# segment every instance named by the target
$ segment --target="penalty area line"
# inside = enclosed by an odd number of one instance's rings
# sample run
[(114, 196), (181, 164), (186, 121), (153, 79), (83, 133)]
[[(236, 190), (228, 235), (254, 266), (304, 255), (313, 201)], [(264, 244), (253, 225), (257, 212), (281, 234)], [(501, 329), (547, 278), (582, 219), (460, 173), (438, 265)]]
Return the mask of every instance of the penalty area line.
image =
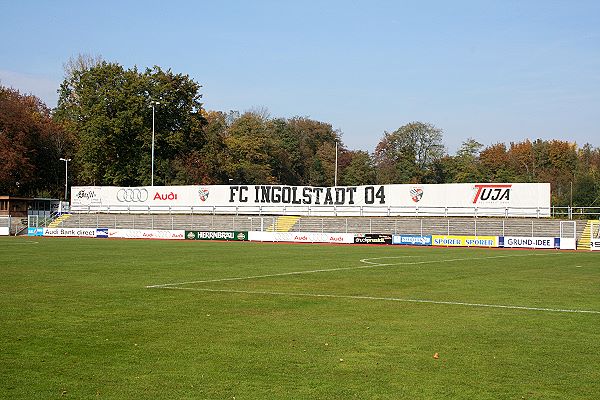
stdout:
[(480, 257), (474, 257), (447, 259), (392, 263), (374, 263), (368, 260), (403, 258), (406, 256), (390, 257), (368, 258), (359, 260), (363, 265), (349, 267), (329, 268), (312, 270), (296, 271), (281, 273), (256, 275), (240, 277), (233, 277), (212, 279), (150, 285), (144, 286), (147, 288), (166, 288), (192, 284), (201, 284), (234, 281), (248, 280), (264, 278), (280, 277), (289, 276), (330, 272), (354, 270), (369, 269), (380, 267), (405, 266), (456, 262), (465, 261), (482, 260), (504, 258), (511, 258), (532, 256), (547, 255), (545, 254), (523, 254), (519, 255), (504, 255)]
[(599, 314), (600, 311), (592, 310), (566, 309), (539, 307), (533, 307), (509, 305), (479, 303), (417, 299), (389, 297), (364, 296), (352, 295), (318, 294), (320, 293), (302, 293), (280, 292), (242, 290), (195, 288), (176, 286), (163, 286), (158, 288), (177, 290), (186, 290), (207, 292), (220, 293), (261, 295), (276, 296), (302, 297), (323, 298), (361, 300), (382, 301), (425, 304), (444, 305), (484, 308), (502, 309), (560, 313)]

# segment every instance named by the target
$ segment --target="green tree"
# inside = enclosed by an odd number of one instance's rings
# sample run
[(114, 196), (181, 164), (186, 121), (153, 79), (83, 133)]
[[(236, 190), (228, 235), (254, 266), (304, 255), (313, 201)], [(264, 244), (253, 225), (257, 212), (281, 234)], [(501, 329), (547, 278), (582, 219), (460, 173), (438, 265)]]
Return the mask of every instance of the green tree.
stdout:
[(593, 173), (582, 173), (576, 176), (573, 186), (573, 206), (578, 207), (597, 207), (600, 203), (600, 183)]
[(472, 138), (470, 138), (463, 142), (458, 150), (455, 157), (454, 174), (454, 182), (459, 183), (477, 182), (481, 180), (482, 176), (479, 160), (479, 155), (483, 145)]
[(292, 165), (293, 174), (299, 177), (298, 184), (303, 185), (310, 185), (321, 186), (333, 184), (333, 178), (335, 154), (335, 143), (339, 143), (339, 149), (343, 149), (343, 145), (340, 132), (333, 129), (331, 125), (326, 123), (313, 120), (306, 118), (296, 117), (287, 121), (289, 129), (286, 147), (296, 146), (293, 152), (294, 156), (294, 162)]
[(204, 120), (201, 115), (200, 86), (187, 76), (166, 71), (156, 67), (141, 73), (135, 68), (127, 70), (115, 63), (102, 62), (87, 69), (73, 71), (71, 76), (62, 83), (55, 117), (77, 136), (79, 147), (74, 161), (78, 167), (78, 183), (86, 184), (131, 186), (151, 183), (152, 116), (151, 101), (160, 102), (156, 105), (155, 166), (155, 184), (186, 183), (178, 179), (186, 176), (181, 169), (188, 152), (201, 148), (204, 141), (202, 130)]
[(343, 170), (342, 177), (342, 184), (350, 186), (365, 185), (371, 185), (375, 183), (376, 178), (376, 174), (372, 158), (367, 151), (352, 151), (348, 152), (350, 160), (347, 167)]
[(394, 183), (421, 182), (432, 173), (432, 165), (444, 155), (445, 151), (442, 141), (443, 132), (429, 123), (413, 122), (401, 127), (392, 133), (385, 132), (384, 136), (377, 146), (374, 153), (375, 161), (378, 172), (378, 184)]
[(595, 148), (587, 143), (577, 151), (577, 165), (575, 175), (573, 204), (576, 206), (582, 206), (595, 207), (600, 206), (600, 148)]
[(228, 175), (225, 169), (224, 165), (227, 155), (227, 148), (225, 143), (225, 139), (228, 129), (226, 120), (227, 116), (224, 112), (214, 111), (206, 111), (202, 110), (203, 118), (207, 122), (203, 130), (205, 139), (204, 145), (199, 148), (196, 146), (177, 159), (179, 175), (179, 180), (191, 184), (228, 184)]
[(300, 144), (301, 138), (286, 119), (280, 118), (271, 121), (266, 125), (275, 144), (273, 158), (275, 162), (273, 166), (273, 173), (278, 182), (293, 185), (301, 185), (304, 181), (304, 172), (306, 167), (304, 158)]
[(266, 126), (267, 121), (260, 115), (248, 111), (234, 121), (230, 127), (225, 138), (226, 152), (226, 160), (224, 168), (228, 176), (234, 183), (243, 184), (262, 184), (277, 183), (272, 170), (272, 151), (274, 147), (274, 141), (267, 131)]

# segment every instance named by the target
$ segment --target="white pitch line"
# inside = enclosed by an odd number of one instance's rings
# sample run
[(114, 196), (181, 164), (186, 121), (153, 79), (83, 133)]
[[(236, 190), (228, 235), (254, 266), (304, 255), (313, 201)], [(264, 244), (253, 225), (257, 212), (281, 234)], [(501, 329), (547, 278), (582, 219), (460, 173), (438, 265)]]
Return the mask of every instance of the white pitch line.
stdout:
[(373, 264), (378, 266), (383, 264), (376, 262), (371, 262), (370, 260), (392, 259), (409, 258), (415, 258), (419, 257), (422, 258), (426, 256), (420, 256), (404, 255), (402, 256), (391, 256), (383, 257), (371, 258), (361, 259), (360, 262), (368, 264)]
[(369, 263), (369, 265), (364, 265), (349, 267), (345, 267), (322, 269), (313, 270), (297, 271), (282, 273), (257, 275), (241, 277), (234, 277), (192, 281), (172, 283), (149, 285), (145, 288), (164, 288), (192, 284), (214, 283), (219, 282), (247, 280), (265, 278), (308, 274), (339, 271), (376, 268), (376, 267), (400, 265), (414, 265), (431, 264), (449, 262), (466, 261), (516, 257), (535, 256), (542, 256), (548, 254), (521, 254), (519, 255), (507, 255), (480, 257), (459, 258), (443, 260), (435, 260), (395, 263), (381, 264), (374, 264), (367, 260), (390, 258), (401, 258), (404, 256), (396, 257), (386, 257), (361, 259), (360, 262), (365, 263)]
[(411, 303), (419, 303), (441, 305), (447, 305), (488, 308), (534, 311), (546, 312), (565, 313), (600, 314), (600, 311), (592, 310), (564, 309), (507, 305), (478, 303), (416, 299), (399, 298), (389, 297), (359, 296), (309, 293), (293, 293), (279, 292), (259, 291), (239, 290), (217, 289), (200, 288), (176, 287), (164, 287), (165, 289), (198, 291), (224, 293), (250, 294), (257, 295), (284, 296), (344, 299), (381, 301), (387, 301)]
[(361, 259), (360, 262), (366, 263), (370, 263), (372, 267), (386, 266), (401, 265), (406, 265), (429, 264), (447, 262), (463, 261), (478, 260), (490, 259), (505, 258), (524, 257), (529, 256), (545, 256), (550, 254), (521, 254), (519, 255), (502, 255), (496, 256), (476, 257), (462, 258), (439, 260), (416, 261), (414, 262), (388, 263), (371, 263), (367, 260), (373, 260), (391, 258), (402, 258), (400, 257), (387, 257), (373, 258)]
[(156, 288), (199, 291), (221, 293), (231, 293), (282, 296), (297, 296), (302, 297), (347, 299), (402, 302), (411, 303), (418, 303), (489, 308), (566, 313), (600, 314), (600, 311), (592, 310), (562, 309), (493, 304), (433, 300), (384, 297), (305, 293), (295, 293), (260, 291), (180, 287), (183, 285), (245, 280), (274, 277), (306, 274), (347, 270), (366, 269), (385, 266), (404, 265), (417, 265), (450, 262), (506, 258), (550, 255), (548, 254), (522, 254), (520, 255), (507, 255), (480, 257), (457, 258), (453, 259), (380, 264), (373, 263), (369, 260), (396, 258), (403, 258), (403, 256), (395, 257), (385, 257), (361, 259), (360, 261), (369, 265), (300, 271), (275, 274), (267, 274), (242, 277), (235, 277), (162, 284), (145, 286), (148, 288)]

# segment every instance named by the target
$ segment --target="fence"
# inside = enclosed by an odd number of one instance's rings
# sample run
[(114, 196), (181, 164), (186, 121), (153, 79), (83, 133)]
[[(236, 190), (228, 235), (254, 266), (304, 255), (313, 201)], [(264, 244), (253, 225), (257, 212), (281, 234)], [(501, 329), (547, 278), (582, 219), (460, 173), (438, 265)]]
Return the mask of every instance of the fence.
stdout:
[[(554, 206), (550, 208), (512, 207), (416, 207), (382, 206), (332, 207), (326, 213), (320, 206), (307, 206), (303, 207), (285, 206), (276, 207), (270, 206), (256, 206), (252, 213), (261, 217), (273, 215), (338, 216), (350, 217), (354, 216), (367, 217), (385, 216), (414, 217), (476, 217), (522, 218), (526, 217), (543, 218), (551, 217), (561, 219), (600, 219), (600, 207), (558, 207)], [(236, 206), (193, 206), (189, 207), (177, 206), (137, 206), (131, 205), (118, 207), (114, 206), (89, 205), (87, 206), (80, 206), (72, 211), (77, 214), (94, 214), (98, 213), (121, 214), (178, 214), (201, 215), (230, 215), (241, 216), (248, 215), (247, 208)]]
[(59, 214), (55, 212), (50, 214), (32, 214), (28, 215), (27, 219), (27, 223), (28, 227), (47, 227)]
[[(285, 230), (300, 232), (374, 233), (427, 235), (438, 234), (456, 235), (539, 236), (573, 238), (582, 233), (585, 222), (555, 220), (551, 219), (534, 219), (458, 218), (365, 217), (300, 217), (291, 228), (287, 226)], [(254, 216), (183, 214), (74, 214), (69, 218), (60, 223), (57, 227), (75, 228), (152, 229), (218, 231), (276, 231), (283, 227), (278, 216)]]
[(551, 212), (551, 216), (556, 218), (579, 219), (600, 219), (600, 207), (558, 207), (552, 206)]

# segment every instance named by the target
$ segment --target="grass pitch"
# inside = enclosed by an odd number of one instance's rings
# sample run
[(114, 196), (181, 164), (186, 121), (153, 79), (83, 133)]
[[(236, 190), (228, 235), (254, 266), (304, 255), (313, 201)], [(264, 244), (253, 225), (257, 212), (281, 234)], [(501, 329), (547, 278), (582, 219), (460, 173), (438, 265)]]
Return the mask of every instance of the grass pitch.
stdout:
[(345, 246), (169, 241), (129, 241), (84, 239), (4, 238), (0, 240), (0, 398), (25, 399), (73, 398), (140, 399), (426, 399), (439, 398), (478, 399), (593, 399), (600, 393), (600, 254), (552, 251), (416, 248), (393, 246)]

